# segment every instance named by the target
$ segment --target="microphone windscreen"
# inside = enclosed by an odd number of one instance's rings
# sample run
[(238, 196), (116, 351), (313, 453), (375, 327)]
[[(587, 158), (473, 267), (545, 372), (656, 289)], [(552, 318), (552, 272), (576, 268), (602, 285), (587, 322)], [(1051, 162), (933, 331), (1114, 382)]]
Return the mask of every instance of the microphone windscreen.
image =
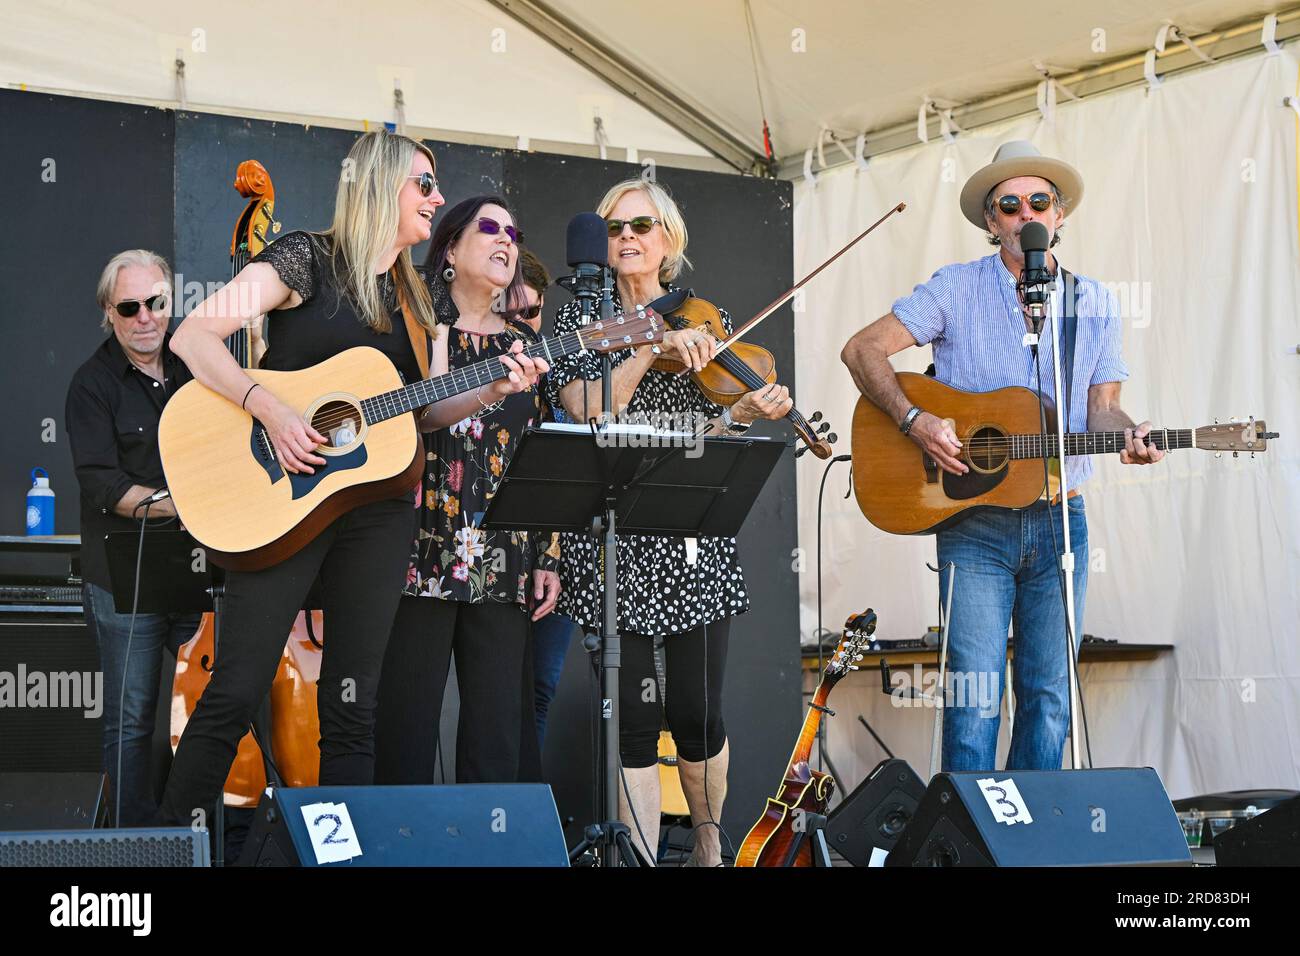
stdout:
[(1046, 227), (1040, 222), (1034, 221), (1025, 225), (1019, 233), (1021, 252), (1038, 251), (1045, 252), (1048, 247), (1048, 236)]
[(607, 265), (608, 255), (608, 228), (603, 218), (594, 212), (583, 212), (572, 218), (568, 225), (566, 235), (566, 248), (567, 262), (570, 267), (575, 267), (581, 264), (592, 264), (603, 267)]

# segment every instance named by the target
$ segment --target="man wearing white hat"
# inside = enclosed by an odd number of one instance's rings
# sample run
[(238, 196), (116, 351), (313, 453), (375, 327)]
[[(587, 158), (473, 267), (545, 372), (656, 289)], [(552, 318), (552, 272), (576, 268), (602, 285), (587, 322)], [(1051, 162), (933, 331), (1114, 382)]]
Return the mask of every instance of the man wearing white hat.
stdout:
[[(1038, 366), (1024, 335), (1032, 328), (1016, 285), (1025, 265), (1019, 232), (1034, 220), (1046, 227), (1052, 249), (1060, 242), (1060, 225), (1078, 206), (1083, 193), (1083, 180), (1071, 165), (1042, 155), (1026, 140), (1000, 145), (992, 162), (970, 177), (960, 195), (961, 212), (999, 251), (976, 261), (945, 266), (846, 344), (841, 356), (861, 392), (899, 423), (899, 427), (947, 472), (965, 474), (961, 444), (950, 424), (910, 404), (887, 358), (906, 347), (932, 345), (937, 380), (967, 391), (984, 391), (1014, 385), (1038, 388)], [(981, 710), (977, 700), (950, 698), (944, 703), (943, 770), (994, 770), (1008, 629), (1014, 619), (1016, 712), (1007, 769), (1059, 769), (1069, 722), (1067, 671), (1061, 648), (1065, 617), (1052, 522), (1060, 523), (1059, 511), (1044, 500), (1024, 510), (982, 509), (937, 534), (939, 563), (957, 566), (949, 633), (952, 686), (995, 687), (994, 706)], [(1164, 454), (1144, 441), (1151, 423), (1136, 424), (1119, 406), (1120, 384), (1129, 376), (1121, 355), (1122, 329), (1114, 295), (1097, 282), (1075, 274), (1071, 283), (1077, 320), (1072, 378), (1067, 395), (1086, 399), (1069, 401), (1067, 431), (1125, 430), (1127, 442), (1120, 461), (1142, 465), (1158, 461)], [(1087, 529), (1080, 485), (1092, 471), (1088, 457), (1071, 458), (1066, 461), (1076, 612), (1076, 649), (1082, 625), (1088, 563)], [(1040, 349), (1043, 391), (1053, 402), (1052, 329), (1045, 324)], [(1050, 322), (1059, 319), (1065, 284), (1054, 255), (1049, 251), (1046, 264), (1057, 280)], [(941, 600), (946, 601), (948, 577), (941, 576)]]

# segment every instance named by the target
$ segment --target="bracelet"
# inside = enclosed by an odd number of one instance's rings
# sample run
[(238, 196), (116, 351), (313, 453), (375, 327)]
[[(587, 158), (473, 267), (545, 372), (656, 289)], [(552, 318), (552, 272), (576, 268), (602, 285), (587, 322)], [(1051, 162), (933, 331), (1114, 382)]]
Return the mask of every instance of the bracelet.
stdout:
[(260, 383), (253, 383), (247, 391), (241, 404), (241, 409), (246, 410), (246, 404), (247, 400), (253, 389), (258, 388)]
[(743, 434), (748, 431), (750, 424), (742, 423), (735, 421), (731, 415), (731, 410), (729, 406), (724, 406), (723, 411), (721, 416), (725, 430), (741, 434)]
[(904, 435), (908, 435), (915, 421), (922, 413), (922, 409), (916, 406), (912, 406), (899, 425), (899, 431)]
[(499, 400), (491, 405), (484, 403), (481, 397), (481, 391), (483, 386), (479, 386), (475, 393), (475, 396), (481, 407), (480, 412), (470, 417), (477, 419), (490, 412), (496, 410), (502, 406), (504, 402), (504, 398)]

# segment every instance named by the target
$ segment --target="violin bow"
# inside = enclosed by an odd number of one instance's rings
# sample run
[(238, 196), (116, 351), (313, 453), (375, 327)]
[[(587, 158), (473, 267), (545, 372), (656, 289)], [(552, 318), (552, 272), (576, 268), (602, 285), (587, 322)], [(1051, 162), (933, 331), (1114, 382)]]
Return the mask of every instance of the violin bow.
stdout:
[(716, 351), (721, 352), (791, 299), (800, 289), (894, 214), (903, 211), (906, 207), (906, 202), (900, 202), (870, 226), (822, 263), (787, 291), (773, 301), (724, 340), (718, 344)]

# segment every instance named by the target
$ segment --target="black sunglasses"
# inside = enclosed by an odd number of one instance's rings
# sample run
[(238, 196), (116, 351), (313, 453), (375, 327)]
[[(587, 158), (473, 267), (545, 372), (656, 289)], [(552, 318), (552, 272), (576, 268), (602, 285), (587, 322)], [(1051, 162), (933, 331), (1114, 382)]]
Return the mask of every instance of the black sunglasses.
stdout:
[(428, 172), (424, 172), (416, 176), (408, 176), (408, 179), (414, 179), (418, 181), (418, 188), (422, 196), (428, 198), (438, 187), (438, 182), (432, 173)]
[(522, 320), (529, 321), (536, 319), (540, 315), (543, 306), (539, 303), (522, 309), (517, 313), (517, 317)]
[(1053, 199), (1051, 194), (1043, 192), (1037, 192), (1027, 196), (1021, 196), (1010, 194), (1000, 197), (997, 201), (997, 205), (1001, 212), (1007, 215), (1013, 215), (1020, 212), (1022, 201), (1027, 201), (1032, 209), (1039, 212), (1045, 211), (1052, 205)]
[(168, 295), (164, 293), (155, 295), (144, 300), (127, 300), (117, 303), (114, 307), (119, 315), (124, 318), (130, 318), (138, 315), (142, 303), (152, 312), (157, 312), (165, 310), (169, 301)]
[(650, 216), (638, 216), (628, 220), (612, 219), (607, 220), (608, 231), (611, 238), (615, 238), (621, 235), (625, 224), (631, 226), (633, 232), (638, 235), (644, 235), (650, 232), (655, 224), (661, 224), (660, 220)]
[(502, 224), (493, 219), (486, 217), (481, 217), (476, 221), (480, 232), (491, 235), (496, 235), (503, 230), (513, 243), (518, 244), (523, 243), (523, 233), (512, 226)]

